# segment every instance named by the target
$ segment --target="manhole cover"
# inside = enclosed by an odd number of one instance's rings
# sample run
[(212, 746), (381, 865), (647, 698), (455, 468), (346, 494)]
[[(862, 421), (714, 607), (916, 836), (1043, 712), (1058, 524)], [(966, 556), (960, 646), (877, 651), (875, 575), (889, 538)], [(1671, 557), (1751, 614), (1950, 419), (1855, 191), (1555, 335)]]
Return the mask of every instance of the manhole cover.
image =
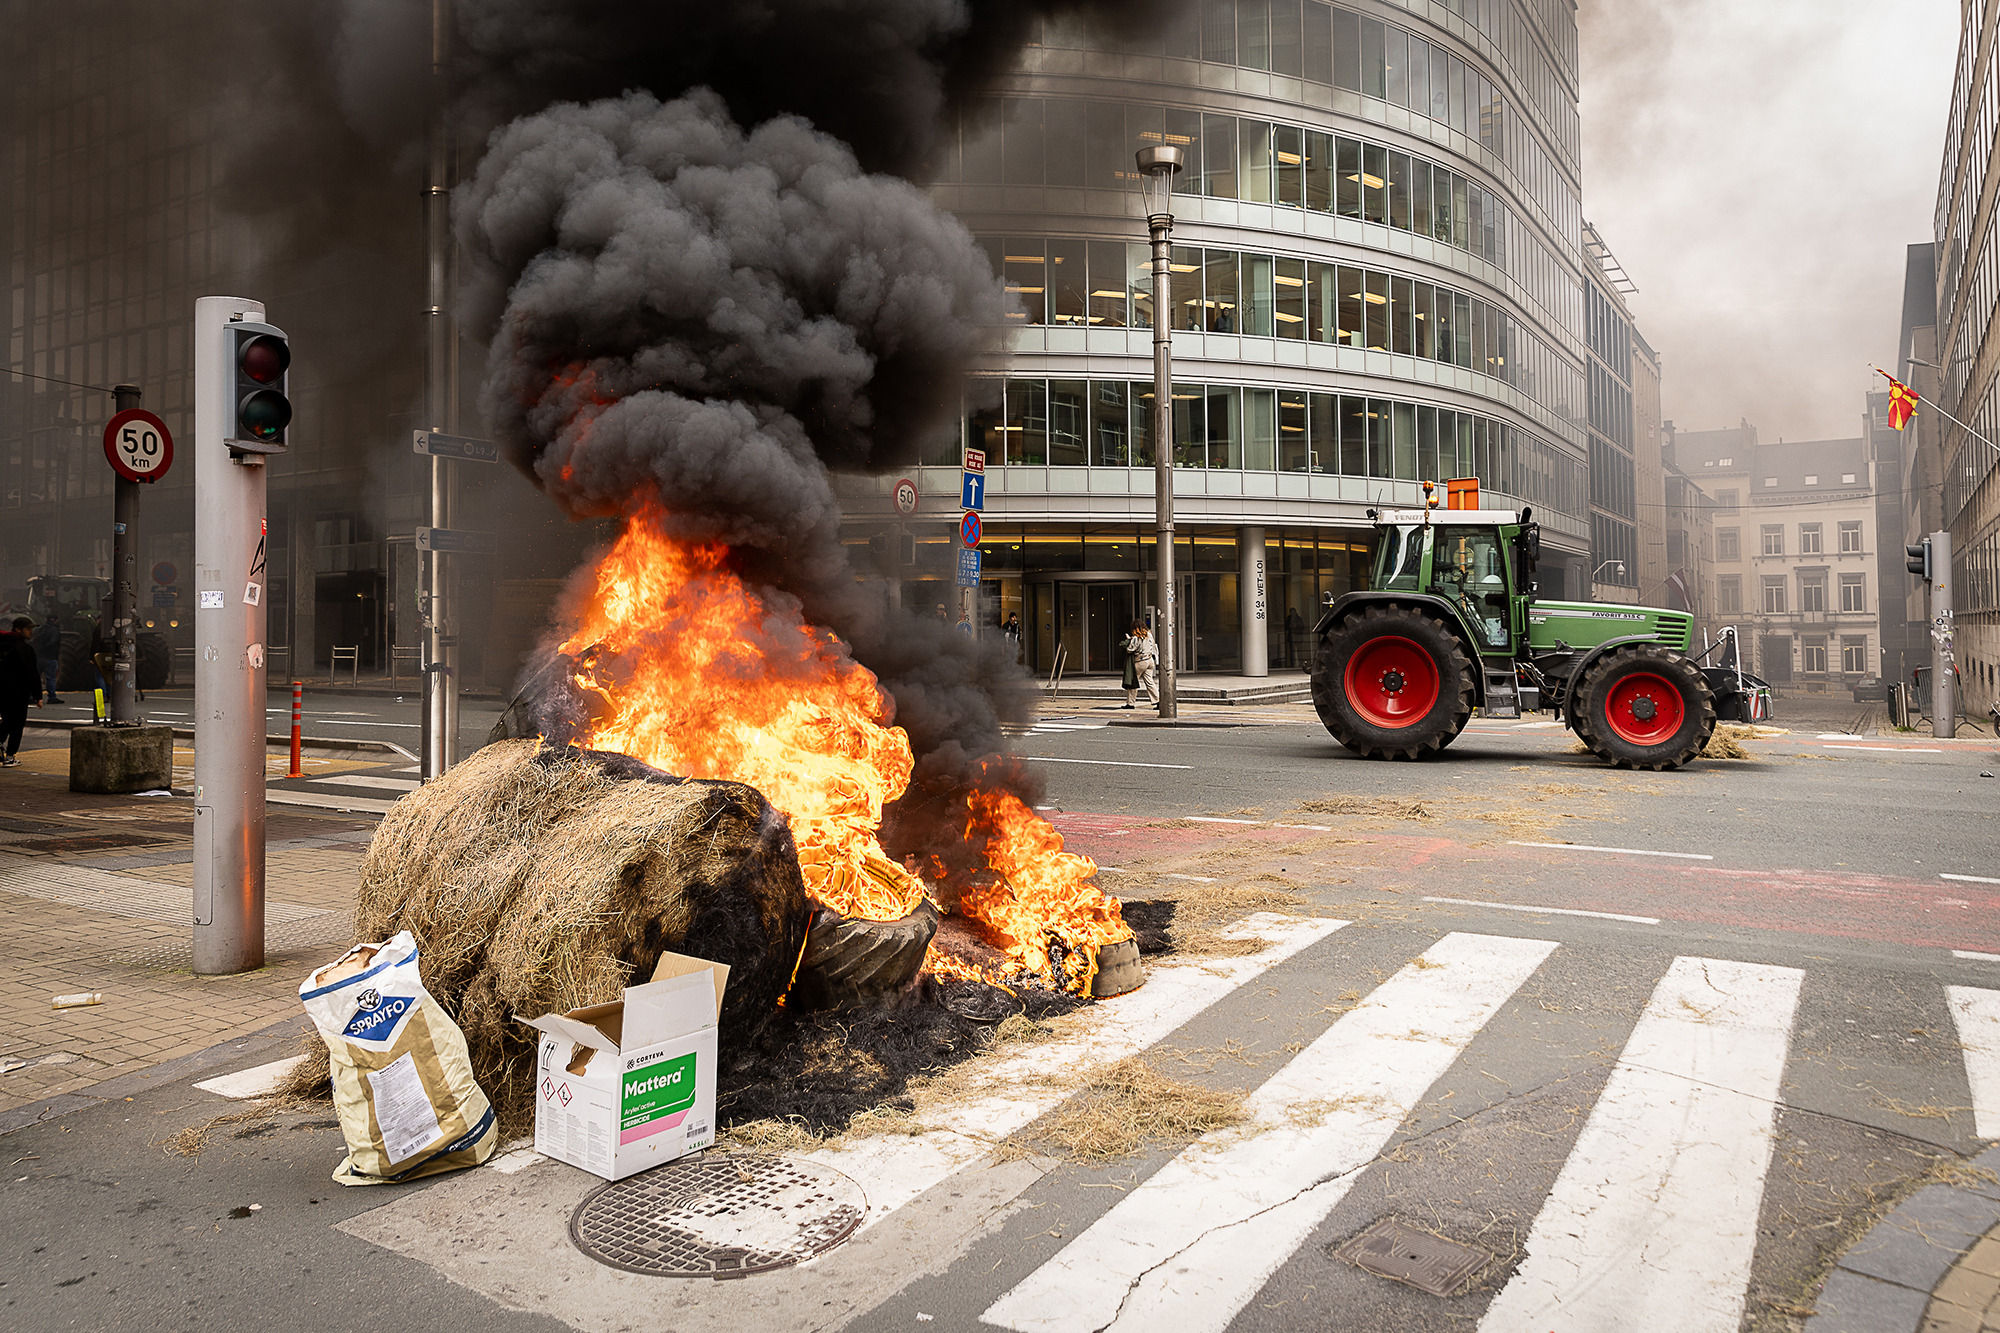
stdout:
[(1332, 1251), (1333, 1257), (1347, 1261), (1369, 1272), (1407, 1283), (1436, 1296), (1448, 1296), (1493, 1257), (1490, 1253), (1412, 1228), (1390, 1219), (1382, 1219)]
[(858, 1184), (839, 1172), (810, 1162), (765, 1154), (720, 1154), (712, 1152), (674, 1162), (596, 1189), (576, 1207), (569, 1230), (576, 1246), (597, 1261), (629, 1272), (672, 1277), (736, 1278), (790, 1266), (828, 1250), (852, 1234), (866, 1215), (866, 1200)]

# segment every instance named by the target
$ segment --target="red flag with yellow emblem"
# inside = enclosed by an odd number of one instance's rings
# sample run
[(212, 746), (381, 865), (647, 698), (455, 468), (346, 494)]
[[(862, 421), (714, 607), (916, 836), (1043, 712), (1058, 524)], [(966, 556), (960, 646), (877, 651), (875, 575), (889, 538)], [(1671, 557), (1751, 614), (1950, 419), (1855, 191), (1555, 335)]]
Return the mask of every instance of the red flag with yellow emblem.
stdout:
[(1899, 431), (1904, 429), (1914, 413), (1919, 399), (1917, 394), (1907, 386), (1890, 376), (1891, 394), (1888, 417), (1890, 427)]

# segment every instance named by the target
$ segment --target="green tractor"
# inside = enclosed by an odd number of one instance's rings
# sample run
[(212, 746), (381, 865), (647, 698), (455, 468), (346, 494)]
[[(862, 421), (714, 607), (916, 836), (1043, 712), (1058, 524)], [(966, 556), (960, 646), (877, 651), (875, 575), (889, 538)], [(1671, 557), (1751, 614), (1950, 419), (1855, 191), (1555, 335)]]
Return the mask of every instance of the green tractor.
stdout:
[[(28, 579), (28, 609), (38, 623), (53, 614), (61, 630), (58, 690), (90, 690), (97, 678), (91, 655), (92, 633), (103, 619), (105, 645), (101, 650), (110, 653), (111, 581), (83, 576), (35, 576)], [(174, 666), (172, 650), (163, 634), (141, 629), (136, 636), (136, 687), (141, 691), (164, 688), (171, 682)]]
[(1534, 575), (1542, 541), (1531, 510), (1426, 510), (1369, 512), (1379, 533), (1370, 589), (1332, 599), (1315, 628), (1317, 646), (1311, 680), (1315, 709), (1333, 737), (1362, 757), (1418, 759), (1438, 754), (1462, 732), (1472, 715), (1519, 718), (1522, 708), (1552, 707), (1590, 750), (1619, 767), (1661, 770), (1679, 767), (1701, 754), (1719, 719), (1748, 722), (1769, 717), (1770, 688), (1735, 664), (1733, 634), (1717, 642), (1731, 645), (1728, 665), (1702, 666), (1712, 650), (1690, 658), (1691, 615), (1666, 609), (1536, 599)]

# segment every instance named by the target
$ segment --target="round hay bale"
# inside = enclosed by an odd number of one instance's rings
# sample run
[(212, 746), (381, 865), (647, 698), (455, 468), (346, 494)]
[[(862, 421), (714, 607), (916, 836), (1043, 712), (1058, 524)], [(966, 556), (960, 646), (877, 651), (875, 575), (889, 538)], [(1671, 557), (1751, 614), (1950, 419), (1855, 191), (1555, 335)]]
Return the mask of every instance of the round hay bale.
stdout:
[(789, 825), (755, 789), (739, 783), (674, 778), (621, 755), (545, 747), (533, 739), (492, 744), (396, 804), (379, 827), (364, 863), (357, 911), (356, 938), (374, 941), (408, 928), (419, 942), (424, 982), (465, 1030), (475, 1074), (496, 1105), (517, 1116), (530, 1114), (536, 1032), (513, 1020), (617, 999), (622, 987), (647, 980), (663, 952), (679, 952), (730, 966), (719, 1026), (724, 1047), (751, 1040), (774, 1013), (801, 954), (808, 923), (807, 901)]

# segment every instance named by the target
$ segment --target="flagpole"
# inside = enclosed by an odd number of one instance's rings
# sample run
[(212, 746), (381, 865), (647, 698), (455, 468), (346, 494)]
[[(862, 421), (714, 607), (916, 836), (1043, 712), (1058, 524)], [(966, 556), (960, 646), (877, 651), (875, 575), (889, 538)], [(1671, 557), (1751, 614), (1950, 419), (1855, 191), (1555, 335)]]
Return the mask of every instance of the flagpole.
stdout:
[(1881, 374), (1893, 384), (1897, 384), (1904, 388), (1919, 402), (1932, 407), (1937, 413), (1961, 428), (1978, 441), (1999, 453), (2000, 447), (1933, 401), (1927, 398), (1910, 386), (1899, 381), (1878, 367), (1870, 367)]

